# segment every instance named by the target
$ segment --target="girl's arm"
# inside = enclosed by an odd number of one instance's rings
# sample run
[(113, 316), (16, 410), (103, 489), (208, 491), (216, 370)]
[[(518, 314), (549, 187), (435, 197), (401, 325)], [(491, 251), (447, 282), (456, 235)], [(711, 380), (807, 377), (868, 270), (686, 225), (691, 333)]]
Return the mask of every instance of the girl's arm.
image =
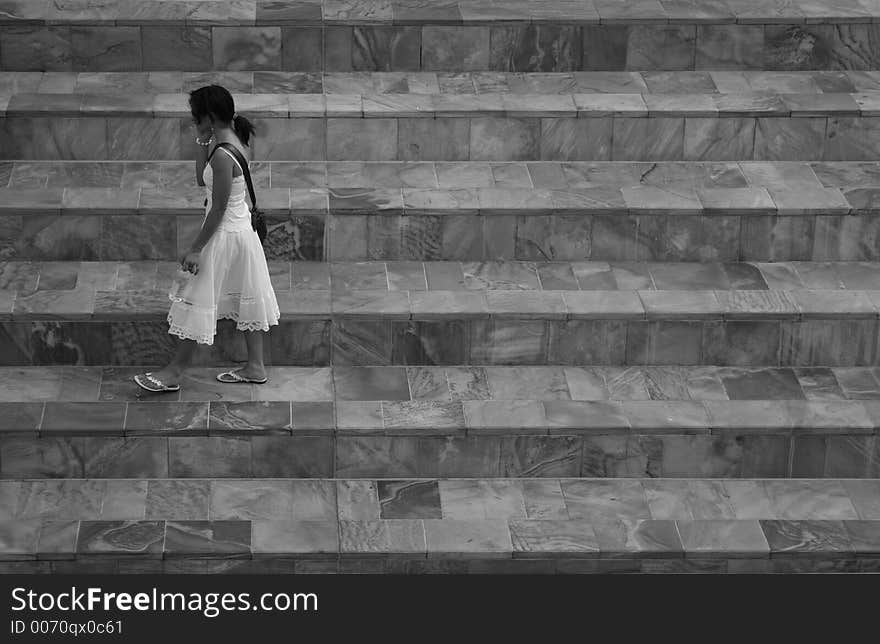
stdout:
[(214, 178), (213, 182), (211, 208), (197, 237), (190, 248), (190, 252), (200, 253), (218, 227), (227, 204), (231, 190), (232, 181), (233, 163), (232, 159), (226, 153), (219, 153), (212, 156), (211, 163)]

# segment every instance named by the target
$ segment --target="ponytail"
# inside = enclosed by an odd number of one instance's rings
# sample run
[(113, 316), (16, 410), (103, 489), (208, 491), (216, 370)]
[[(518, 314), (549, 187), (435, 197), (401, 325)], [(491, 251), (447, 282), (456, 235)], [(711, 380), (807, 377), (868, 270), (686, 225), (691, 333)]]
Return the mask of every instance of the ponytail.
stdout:
[(256, 131), (253, 125), (248, 119), (241, 115), (235, 114), (232, 120), (232, 128), (243, 144), (247, 146), (251, 137), (254, 136)]

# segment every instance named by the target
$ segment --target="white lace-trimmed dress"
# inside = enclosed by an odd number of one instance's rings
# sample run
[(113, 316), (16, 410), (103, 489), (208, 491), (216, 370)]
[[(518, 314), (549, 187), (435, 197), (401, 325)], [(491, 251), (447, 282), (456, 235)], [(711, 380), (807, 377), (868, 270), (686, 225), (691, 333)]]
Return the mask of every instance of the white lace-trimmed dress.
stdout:
[[(172, 303), (168, 315), (169, 333), (183, 339), (189, 339), (201, 344), (213, 344), (217, 319), (235, 320), (238, 331), (268, 331), (270, 326), (277, 325), (280, 315), (265, 256), (258, 234), (252, 227), (244, 176), (235, 176), (233, 180), (227, 206), (219, 225), (201, 252), (198, 273), (190, 278), (178, 293), (170, 293)], [(203, 173), (208, 198), (205, 220), (211, 207), (213, 176), (211, 165), (207, 164)], [(240, 169), (237, 161), (229, 151), (219, 147), (218, 153), (227, 153)]]

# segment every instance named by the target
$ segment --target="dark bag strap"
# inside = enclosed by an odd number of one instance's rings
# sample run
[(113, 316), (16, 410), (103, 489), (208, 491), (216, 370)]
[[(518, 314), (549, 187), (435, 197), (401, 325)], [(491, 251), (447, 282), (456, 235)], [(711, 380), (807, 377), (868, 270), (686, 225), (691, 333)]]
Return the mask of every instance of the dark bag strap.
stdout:
[(205, 163), (209, 163), (214, 154), (218, 148), (222, 147), (232, 153), (235, 158), (238, 162), (242, 170), (247, 186), (249, 194), (253, 207), (254, 211), (257, 211), (257, 202), (253, 185), (247, 161), (239, 150), (232, 144), (225, 142), (220, 142), (213, 148)]

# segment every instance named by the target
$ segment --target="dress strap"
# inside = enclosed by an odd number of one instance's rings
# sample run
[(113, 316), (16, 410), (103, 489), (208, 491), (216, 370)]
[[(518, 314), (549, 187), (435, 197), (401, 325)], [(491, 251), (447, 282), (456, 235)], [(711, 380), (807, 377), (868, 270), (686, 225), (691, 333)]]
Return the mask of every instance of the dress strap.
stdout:
[(227, 154), (231, 158), (242, 173), (243, 175), (244, 171), (234, 154), (224, 147), (219, 145), (218, 148)]

